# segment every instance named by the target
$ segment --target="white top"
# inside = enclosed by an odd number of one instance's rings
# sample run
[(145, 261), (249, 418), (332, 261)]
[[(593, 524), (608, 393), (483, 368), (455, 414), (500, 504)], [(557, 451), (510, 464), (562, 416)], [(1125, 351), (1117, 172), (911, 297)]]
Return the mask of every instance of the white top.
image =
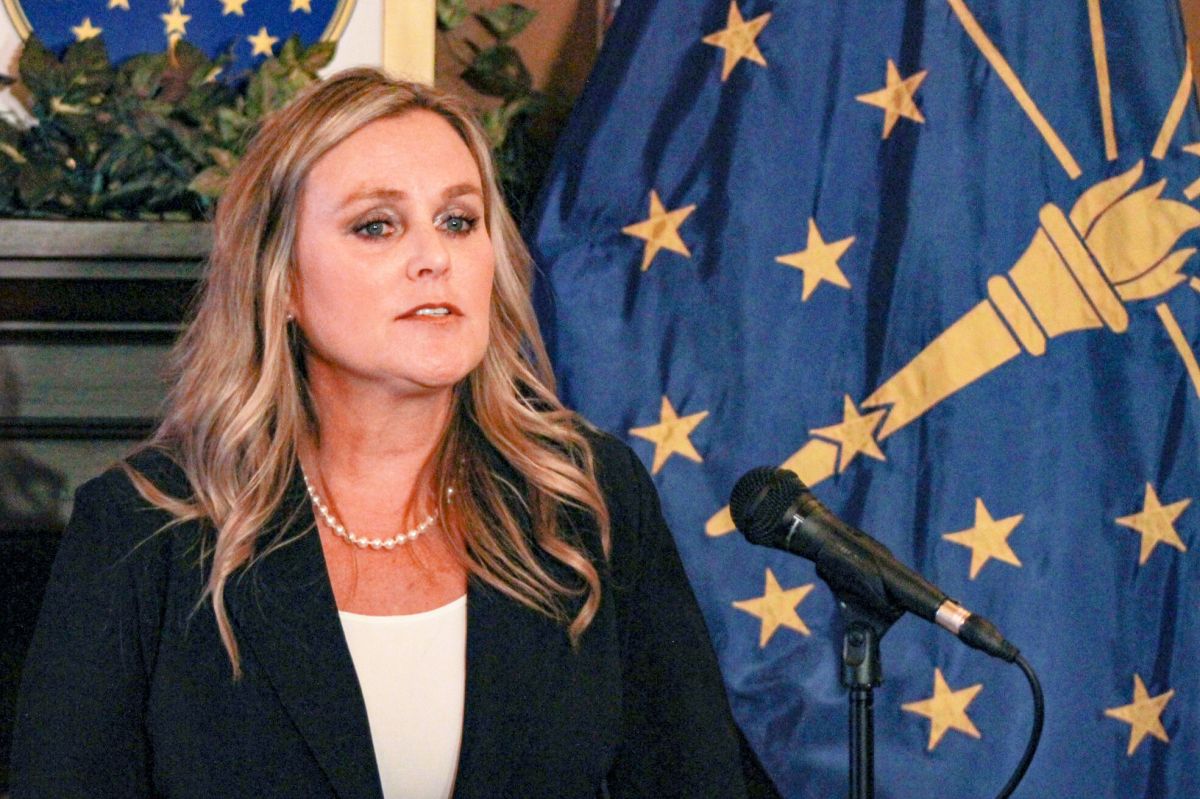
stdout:
[(448, 799), (453, 791), (461, 743), (465, 689), (466, 595), (441, 607), (421, 613), (395, 616), (370, 616), (339, 611), (340, 619), (365, 701), (377, 764), (385, 799)]

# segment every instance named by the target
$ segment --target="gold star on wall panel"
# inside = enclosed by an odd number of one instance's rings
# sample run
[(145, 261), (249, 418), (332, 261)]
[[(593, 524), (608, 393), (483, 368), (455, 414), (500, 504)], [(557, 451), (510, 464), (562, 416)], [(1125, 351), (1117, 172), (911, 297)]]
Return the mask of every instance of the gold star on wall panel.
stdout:
[(824, 281), (845, 289), (851, 289), (851, 284), (840, 268), (838, 261), (855, 241), (853, 236), (830, 243), (825, 242), (814, 220), (810, 218), (808, 222), (807, 248), (801, 251), (776, 257), (777, 262), (802, 270), (804, 279), (802, 294), (802, 302), (806, 302), (818, 286)]
[(264, 25), (256, 35), (246, 37), (252, 46), (252, 56), (257, 55), (263, 55), (269, 57), (273, 56), (273, 46), (279, 41), (278, 37), (271, 36)]
[(101, 34), (102, 29), (94, 26), (89, 17), (85, 17), (78, 26), (72, 26), (71, 30), (77, 42), (81, 42), (95, 37)]
[(1141, 535), (1139, 565), (1144, 565), (1159, 542), (1172, 546), (1182, 552), (1186, 552), (1187, 548), (1175, 528), (1175, 522), (1192, 501), (1190, 497), (1163, 506), (1151, 483), (1146, 484), (1142, 511), (1115, 519), (1116, 523), (1134, 530)]
[(107, 8), (110, 10), (117, 9), (128, 11), (130, 11), (129, 0), (108, 0)]
[(191, 20), (191, 16), (183, 14), (179, 7), (175, 7), (169, 14), (160, 14), (160, 17), (163, 21), (165, 25), (165, 34), (168, 36), (175, 34), (182, 36), (186, 35), (186, 23)]
[(901, 117), (923, 124), (925, 120), (915, 101), (915, 93), (927, 74), (926, 69), (902, 79), (894, 62), (890, 58), (887, 63), (886, 82), (884, 87), (873, 92), (857, 95), (856, 99), (860, 102), (881, 108), (885, 114), (881, 138), (886, 140)]
[(760, 648), (765, 647), (778, 629), (784, 627), (794, 630), (804, 635), (810, 635), (810, 630), (796, 612), (796, 608), (815, 587), (812, 583), (784, 590), (771, 570), (768, 567), (765, 571), (765, 583), (764, 594), (759, 597), (733, 602), (732, 606), (761, 619), (760, 636)]
[(668, 398), (663, 395), (660, 409), (660, 421), (653, 425), (631, 429), (629, 433), (655, 443), (655, 451), (651, 474), (657, 474), (671, 455), (678, 454), (698, 463), (703, 460), (691, 442), (690, 435), (695, 429), (708, 415), (708, 411), (703, 411), (680, 418)]
[(744, 20), (736, 2), (730, 2), (727, 18), (726, 28), (703, 37), (701, 42), (723, 49), (722, 82), (726, 80), (740, 60), (745, 59), (766, 67), (767, 61), (757, 46), (756, 39), (770, 19), (771, 13), (765, 13), (748, 21)]
[(886, 413), (883, 409), (861, 414), (848, 395), (844, 395), (844, 417), (840, 424), (809, 430), (810, 434), (832, 440), (840, 445), (838, 472), (844, 472), (846, 468), (859, 453), (864, 454), (881, 461), (886, 460), (874, 436), (874, 432)]
[(233, 14), (239, 16), (244, 16), (244, 7), (249, 0), (221, 0), (223, 8), (222, 11), (222, 16)]
[(993, 519), (981, 498), (976, 498), (974, 526), (965, 530), (944, 534), (943, 539), (971, 549), (972, 553), (968, 576), (973, 580), (990, 558), (1021, 568), (1021, 562), (1008, 543), (1008, 538), (1024, 517), (1022, 513), (997, 520)]
[(311, 4), (311, 0), (291, 0), (290, 11), (293, 12), (302, 11), (305, 13), (312, 13)]
[(696, 208), (694, 204), (671, 211), (666, 210), (655, 190), (650, 191), (650, 207), (649, 216), (646, 220), (623, 227), (622, 233), (645, 240), (641, 268), (642, 272), (648, 270), (653, 260), (660, 250), (665, 249), (690, 258), (690, 251), (679, 235), (678, 229), (683, 222)]
[(933, 696), (927, 699), (904, 704), (901, 709), (930, 719), (930, 730), (928, 750), (932, 751), (939, 744), (946, 732), (952, 729), (978, 739), (982, 736), (967, 714), (966, 709), (982, 689), (982, 684), (977, 684), (956, 691), (951, 690), (939, 668), (935, 668)]
[(1139, 674), (1134, 674), (1133, 701), (1129, 704), (1104, 710), (1105, 715), (1122, 721), (1130, 725), (1130, 737), (1127, 749), (1127, 756), (1132, 756), (1148, 734), (1165, 743), (1169, 743), (1169, 738), (1161, 722), (1161, 716), (1174, 694), (1173, 689), (1151, 698)]

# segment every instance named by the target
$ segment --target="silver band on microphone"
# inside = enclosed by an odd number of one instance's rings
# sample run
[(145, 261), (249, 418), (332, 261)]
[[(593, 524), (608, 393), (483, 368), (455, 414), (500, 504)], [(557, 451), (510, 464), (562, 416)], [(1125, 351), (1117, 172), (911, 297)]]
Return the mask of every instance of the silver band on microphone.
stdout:
[(940, 626), (956, 635), (971, 616), (971, 612), (949, 599), (939, 606), (935, 614), (935, 622)]

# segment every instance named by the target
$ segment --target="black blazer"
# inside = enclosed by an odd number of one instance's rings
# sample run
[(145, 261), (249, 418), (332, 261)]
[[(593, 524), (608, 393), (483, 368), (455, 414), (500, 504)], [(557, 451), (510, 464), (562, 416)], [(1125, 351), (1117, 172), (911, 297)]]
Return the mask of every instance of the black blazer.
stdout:
[[(13, 745), (12, 797), (254, 797), (382, 797), (368, 722), (302, 483), (294, 480), (269, 532), (297, 537), (227, 582), (227, 600), (245, 675), (235, 683), (209, 605), (196, 606), (207, 573), (201, 565), (202, 529), (189, 523), (158, 533), (168, 516), (144, 502), (121, 471), (112, 470), (82, 486), (55, 565), (24, 673)], [(629, 449), (609, 436), (592, 441), (612, 518), (612, 559), (604, 574), (602, 606), (575, 651), (562, 627), (471, 579), (468, 590), (467, 673), (464, 726), (455, 797), (724, 797), (744, 796), (737, 737), (711, 645), (648, 476)], [(189, 490), (181, 471), (161, 454), (143, 453), (135, 465), (164, 489), (182, 497)]]

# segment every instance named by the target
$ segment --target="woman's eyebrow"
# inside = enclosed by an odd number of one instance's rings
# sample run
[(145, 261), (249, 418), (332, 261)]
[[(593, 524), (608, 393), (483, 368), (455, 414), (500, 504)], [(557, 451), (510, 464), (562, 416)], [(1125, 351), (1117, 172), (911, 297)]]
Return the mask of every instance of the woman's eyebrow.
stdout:
[(448, 187), (443, 193), (443, 199), (450, 199), (469, 194), (473, 194), (482, 198), (483, 195), (482, 188), (477, 184), (465, 182)]
[[(407, 198), (408, 194), (402, 190), (379, 187), (370, 187), (356, 190), (348, 195), (339, 203), (339, 207), (345, 207), (366, 200), (384, 200), (399, 201)], [(482, 189), (478, 184), (464, 182), (447, 187), (442, 193), (442, 197), (446, 200), (472, 194), (482, 198), (483, 194)]]
[(357, 190), (348, 195), (339, 203), (339, 207), (345, 207), (364, 200), (392, 200), (396, 201), (405, 199), (408, 195), (401, 190), (378, 187), (371, 187)]

